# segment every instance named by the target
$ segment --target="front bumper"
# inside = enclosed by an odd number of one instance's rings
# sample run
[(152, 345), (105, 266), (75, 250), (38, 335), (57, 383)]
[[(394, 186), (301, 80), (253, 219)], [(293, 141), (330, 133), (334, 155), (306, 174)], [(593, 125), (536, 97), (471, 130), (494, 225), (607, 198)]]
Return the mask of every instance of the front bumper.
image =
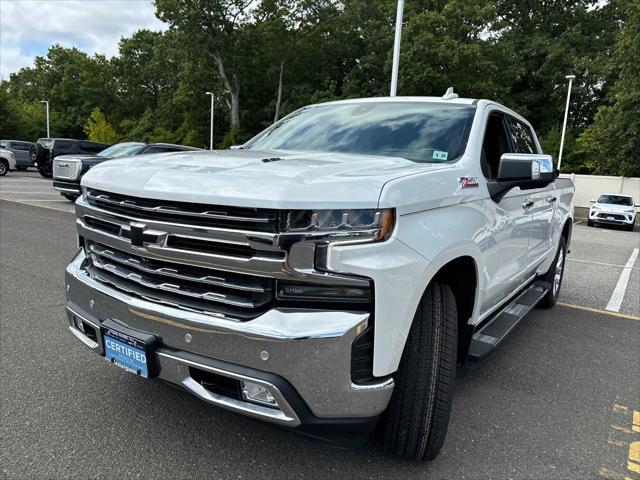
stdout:
[[(242, 414), (292, 427), (308, 424), (365, 424), (382, 413), (388, 404), (393, 388), (393, 381), (390, 377), (370, 386), (352, 384), (350, 366), (352, 340), (366, 328), (369, 318), (367, 313), (273, 309), (255, 319), (245, 322), (236, 322), (156, 304), (124, 293), (95, 281), (84, 270), (85, 255), (82, 250), (66, 268), (67, 312), (71, 332), (88, 347), (101, 355), (105, 352), (99, 330), (102, 320), (115, 319), (131, 328), (157, 335), (163, 340), (156, 359), (160, 368), (158, 378), (179, 386), (207, 402)], [(190, 375), (190, 367), (212, 372), (234, 379), (243, 377), (266, 387), (278, 401), (278, 410), (215, 394), (207, 390)], [(75, 325), (75, 317), (98, 332), (93, 339), (82, 333)]]
[(635, 222), (635, 213), (608, 212), (600, 210), (590, 210), (589, 215), (589, 220), (595, 223), (603, 224), (616, 225), (633, 225)]
[(79, 195), (81, 194), (80, 180), (64, 180), (53, 178), (53, 188), (63, 193), (67, 193)]

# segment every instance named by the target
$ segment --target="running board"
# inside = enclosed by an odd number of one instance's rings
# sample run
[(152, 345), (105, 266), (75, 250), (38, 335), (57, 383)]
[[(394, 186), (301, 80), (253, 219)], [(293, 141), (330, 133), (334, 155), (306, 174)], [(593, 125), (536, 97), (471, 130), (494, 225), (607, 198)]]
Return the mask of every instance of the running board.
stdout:
[(495, 348), (515, 327), (526, 315), (546, 294), (550, 286), (548, 282), (539, 281), (535, 281), (502, 310), (491, 320), (479, 330), (473, 334), (468, 355), (468, 360), (477, 362), (481, 360)]

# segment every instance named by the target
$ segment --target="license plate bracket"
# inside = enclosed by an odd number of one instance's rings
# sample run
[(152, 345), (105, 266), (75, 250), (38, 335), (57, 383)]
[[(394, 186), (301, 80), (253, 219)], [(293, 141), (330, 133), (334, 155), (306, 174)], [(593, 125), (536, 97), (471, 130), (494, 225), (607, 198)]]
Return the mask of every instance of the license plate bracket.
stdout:
[(132, 329), (110, 318), (102, 322), (101, 329), (105, 359), (126, 370), (145, 378), (152, 378), (158, 374), (155, 350), (160, 342), (159, 336)]

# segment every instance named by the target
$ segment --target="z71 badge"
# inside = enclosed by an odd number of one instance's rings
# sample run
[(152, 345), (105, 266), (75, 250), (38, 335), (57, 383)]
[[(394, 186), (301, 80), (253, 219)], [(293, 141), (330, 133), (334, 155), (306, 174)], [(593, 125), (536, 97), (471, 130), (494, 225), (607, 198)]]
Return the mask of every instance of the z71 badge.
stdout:
[(459, 177), (459, 181), (461, 186), (461, 188), (478, 188), (478, 183), (477, 178), (478, 177), (475, 176), (471, 177)]

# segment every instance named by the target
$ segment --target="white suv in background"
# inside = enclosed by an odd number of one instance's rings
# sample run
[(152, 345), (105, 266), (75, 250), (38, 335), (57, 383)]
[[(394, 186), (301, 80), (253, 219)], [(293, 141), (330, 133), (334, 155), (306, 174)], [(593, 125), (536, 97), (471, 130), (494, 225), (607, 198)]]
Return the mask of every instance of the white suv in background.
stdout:
[(0, 148), (0, 176), (4, 176), (10, 171), (16, 169), (16, 164), (15, 157), (14, 153), (8, 150)]
[(601, 224), (618, 225), (622, 226), (627, 230), (632, 231), (634, 227), (636, 216), (636, 207), (640, 206), (634, 203), (633, 199), (630, 195), (604, 193), (596, 200), (591, 200), (592, 205), (590, 209), (588, 221), (588, 226), (593, 226), (597, 224)]

